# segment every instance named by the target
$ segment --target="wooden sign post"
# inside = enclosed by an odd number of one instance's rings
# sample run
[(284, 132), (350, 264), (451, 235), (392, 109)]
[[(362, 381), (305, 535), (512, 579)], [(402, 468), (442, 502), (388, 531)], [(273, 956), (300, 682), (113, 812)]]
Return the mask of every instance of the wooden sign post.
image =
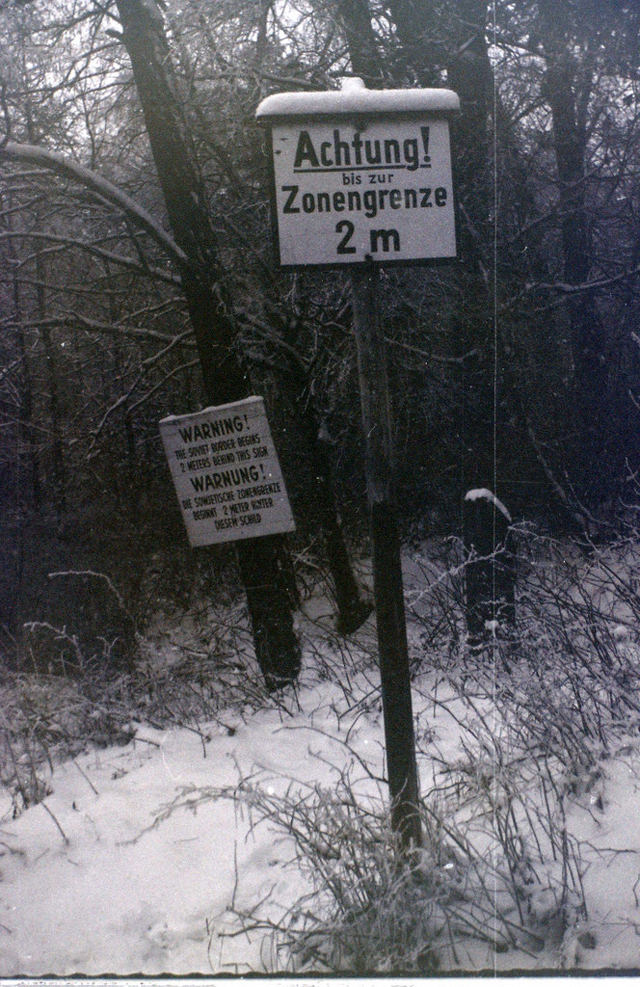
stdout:
[(385, 347), (379, 312), (378, 264), (422, 263), (456, 256), (455, 228), (447, 115), (458, 109), (458, 96), (447, 90), (368, 90), (360, 79), (350, 79), (336, 92), (281, 93), (265, 98), (257, 109), (257, 119), (270, 127), (272, 150), (272, 209), (277, 262), (284, 269), (349, 266), (357, 347), (373, 560), (374, 588), (392, 826), (405, 850), (422, 845), (418, 785), (400, 551), (393, 486), (393, 448)]
[(393, 446), (385, 344), (380, 322), (378, 283), (378, 269), (371, 265), (364, 268), (354, 268), (351, 273), (354, 323), (357, 347), (362, 419), (365, 439), (365, 466), (373, 557), (374, 588), (388, 778), (391, 800), (392, 828), (400, 835), (403, 846), (421, 846), (421, 831), (418, 808), (419, 790), (416, 761), (403, 587), (393, 479)]

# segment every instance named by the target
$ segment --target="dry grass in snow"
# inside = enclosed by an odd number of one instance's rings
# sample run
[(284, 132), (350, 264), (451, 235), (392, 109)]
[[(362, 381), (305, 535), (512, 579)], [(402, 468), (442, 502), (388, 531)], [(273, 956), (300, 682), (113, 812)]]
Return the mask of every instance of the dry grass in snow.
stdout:
[(526, 565), (520, 575), (518, 634), (471, 655), (465, 649), (460, 610), (460, 571), (455, 549), (422, 551), (405, 560), (415, 722), (425, 841), (410, 867), (399, 867), (388, 825), (381, 708), (372, 619), (347, 642), (335, 634), (321, 588), (306, 600), (299, 623), (306, 658), (299, 688), (268, 699), (257, 682), (240, 613), (205, 608), (177, 623), (157, 623), (135, 681), (123, 677), (92, 692), (77, 682), (7, 675), (1, 737), (4, 792), (0, 828), (0, 976), (285, 972), (412, 973), (637, 968), (640, 951), (640, 840), (637, 827), (640, 770), (635, 598), (626, 579), (628, 557), (600, 558), (597, 568), (530, 540)]

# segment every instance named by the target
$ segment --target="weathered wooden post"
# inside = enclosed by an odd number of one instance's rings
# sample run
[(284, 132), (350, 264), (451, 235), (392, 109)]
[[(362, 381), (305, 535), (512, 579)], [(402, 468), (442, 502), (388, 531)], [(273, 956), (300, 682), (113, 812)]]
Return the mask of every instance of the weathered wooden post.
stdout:
[(400, 552), (393, 487), (393, 444), (384, 337), (379, 317), (378, 266), (456, 257), (455, 230), (447, 115), (458, 109), (458, 96), (447, 90), (368, 90), (360, 79), (345, 80), (339, 92), (278, 93), (261, 101), (256, 117), (270, 126), (272, 149), (272, 194), (277, 263), (285, 270), (349, 265), (358, 361), (373, 558), (375, 601), (392, 826), (405, 850), (421, 845), (419, 801)]
[(463, 529), (466, 593), (466, 620), (470, 646), (480, 646), (487, 635), (488, 624), (494, 627), (512, 626), (515, 622), (515, 558), (510, 527), (512, 522), (509, 512), (503, 503), (489, 490), (482, 488), (468, 491), (463, 504), (464, 518)]
[(377, 268), (372, 264), (351, 270), (354, 325), (356, 332), (362, 418), (365, 441), (365, 465), (373, 559), (374, 590), (388, 775), (392, 809), (392, 826), (406, 844), (421, 845), (421, 834), (417, 807), (419, 797), (409, 671), (408, 652), (399, 541), (393, 480), (393, 447), (385, 345), (380, 323)]

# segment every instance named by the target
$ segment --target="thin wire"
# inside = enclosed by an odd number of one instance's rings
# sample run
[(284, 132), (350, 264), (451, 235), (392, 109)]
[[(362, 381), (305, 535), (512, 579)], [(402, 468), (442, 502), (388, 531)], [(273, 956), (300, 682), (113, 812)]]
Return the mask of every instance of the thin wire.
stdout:
[[(493, 327), (494, 362), (493, 371), (493, 471), (494, 493), (497, 498), (497, 451), (498, 433), (497, 426), (498, 404), (498, 211), (499, 207), (498, 186), (498, 151), (497, 128), (497, 112), (498, 108), (496, 74), (494, 69), (492, 74), (493, 78), (493, 183), (493, 213), (494, 219), (493, 230)], [(495, 52), (497, 33), (496, 8), (496, 0), (493, 0), (493, 46)]]
[[(495, 67), (492, 73), (493, 104), (492, 113), (493, 199), (493, 377), (493, 407), (492, 411), (493, 421), (493, 490), (494, 498), (498, 498), (498, 470), (497, 459), (498, 437), (498, 316), (498, 193), (497, 87)], [(496, 695), (497, 689), (496, 584), (496, 559), (495, 555), (496, 539), (497, 499), (493, 501), (493, 527), (492, 544), (494, 549), (492, 571), (493, 645), (493, 693), (492, 702), (495, 720), (497, 720)], [(494, 56), (496, 49), (497, 29), (496, 0), (492, 2), (492, 37)], [(497, 924), (497, 880), (494, 867), (494, 924)], [(497, 976), (497, 959), (494, 954), (494, 972)]]
[[(492, 146), (493, 168), (493, 274), (492, 282), (493, 366), (492, 443), (492, 490), (494, 498), (498, 498), (498, 466), (497, 462), (498, 432), (498, 308), (497, 300), (498, 292), (498, 157), (497, 130), (497, 89), (495, 69), (492, 69)], [(493, 623), (495, 629), (496, 613), (496, 565), (495, 552), (496, 538), (497, 504), (494, 499), (493, 510), (493, 522), (492, 543), (494, 550), (492, 569), (492, 593)], [(496, 0), (492, 2), (492, 36), (493, 48), (495, 53), (497, 35)]]

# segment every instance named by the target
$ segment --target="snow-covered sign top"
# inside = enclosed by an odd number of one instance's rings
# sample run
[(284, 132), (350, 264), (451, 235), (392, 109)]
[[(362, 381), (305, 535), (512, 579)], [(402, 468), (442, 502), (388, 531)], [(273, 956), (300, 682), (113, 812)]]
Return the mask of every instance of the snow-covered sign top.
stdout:
[(269, 127), (272, 158), (271, 189), (275, 255), (281, 268), (330, 267), (367, 263), (399, 264), (428, 262), (456, 257), (455, 223), (448, 116), (459, 107), (458, 95), (445, 89), (368, 90), (360, 78), (344, 79), (340, 91), (278, 93), (264, 99), (256, 110), (258, 121)]
[(288, 117), (337, 116), (355, 114), (385, 114), (412, 113), (434, 115), (454, 113), (459, 110), (459, 98), (452, 90), (438, 88), (402, 90), (398, 89), (378, 90), (369, 90), (360, 78), (342, 79), (341, 90), (290, 92), (274, 94), (263, 99), (256, 111), (257, 121), (267, 121), (271, 118)]

